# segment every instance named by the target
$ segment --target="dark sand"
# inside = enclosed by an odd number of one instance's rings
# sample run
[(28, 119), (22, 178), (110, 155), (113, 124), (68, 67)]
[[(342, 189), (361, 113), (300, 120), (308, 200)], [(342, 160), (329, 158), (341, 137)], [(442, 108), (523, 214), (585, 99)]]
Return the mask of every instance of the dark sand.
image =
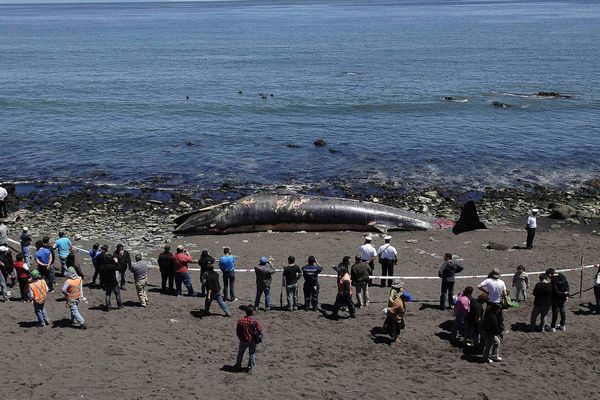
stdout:
[[(256, 372), (252, 375), (222, 371), (223, 367), (234, 363), (238, 343), (235, 333), (236, 320), (242, 315), (239, 305), (254, 301), (254, 274), (238, 273), (236, 280), (239, 301), (233, 305), (233, 319), (224, 318), (216, 302), (212, 306), (213, 316), (199, 318), (204, 299), (159, 295), (159, 272), (151, 271), (150, 306), (146, 309), (138, 307), (133, 283), (123, 295), (125, 309), (102, 312), (98, 307), (103, 301), (103, 291), (86, 289), (87, 302), (80, 308), (90, 328), (81, 331), (68, 327), (68, 312), (58, 293), (51, 294), (47, 306), (54, 328), (35, 328), (33, 306), (16, 301), (0, 304), (2, 315), (0, 358), (6, 361), (1, 380), (5, 399), (281, 399), (390, 399), (463, 399), (598, 399), (600, 366), (598, 351), (600, 316), (589, 315), (587, 303), (593, 300), (593, 290), (585, 291), (581, 300), (578, 295), (568, 302), (567, 331), (554, 333), (524, 333), (519, 324), (529, 320), (530, 304), (504, 313), (507, 331), (501, 351), (504, 362), (482, 366), (447, 341), (453, 313), (431, 308), (438, 303), (439, 281), (406, 281), (406, 287), (418, 300), (410, 304), (400, 344), (379, 343), (370, 337), (370, 330), (383, 324), (388, 289), (371, 287), (372, 303), (368, 309), (359, 309), (357, 319), (330, 320), (316, 312), (258, 311), (257, 316), (265, 330), (265, 342), (258, 348)], [(498, 266), (506, 274), (522, 263), (529, 271), (578, 266), (583, 253), (586, 265), (600, 261), (597, 235), (564, 229), (538, 232), (534, 250), (488, 251), (482, 245), (491, 241), (512, 245), (524, 242), (525, 230), (505, 226), (455, 236), (450, 232), (404, 232), (392, 234), (401, 257), (399, 274), (434, 276), (444, 251), (460, 255), (467, 274), (483, 274)], [(238, 258), (237, 266), (253, 266), (260, 255), (271, 255), (280, 266), (290, 253), (303, 262), (313, 253), (328, 272), (345, 254), (353, 255), (361, 241), (360, 232), (334, 233), (263, 233), (222, 236), (177, 238), (174, 243), (186, 243), (195, 259), (204, 246), (217, 256), (223, 245), (230, 245)], [(322, 305), (334, 303), (335, 284), (332, 278), (322, 278)], [(276, 275), (272, 288), (274, 305), (279, 306), (280, 277)], [(567, 274), (573, 293), (579, 290), (579, 272)], [(584, 289), (591, 287), (595, 269), (585, 270)], [(458, 280), (457, 288), (478, 284), (482, 279)], [(195, 290), (199, 290), (198, 272), (192, 273)], [(153, 262), (159, 249), (147, 249)], [(86, 259), (83, 269), (89, 273), (92, 267)], [(13, 288), (13, 297), (18, 297), (18, 288)], [(406, 239), (417, 239), (417, 243), (406, 243)]]

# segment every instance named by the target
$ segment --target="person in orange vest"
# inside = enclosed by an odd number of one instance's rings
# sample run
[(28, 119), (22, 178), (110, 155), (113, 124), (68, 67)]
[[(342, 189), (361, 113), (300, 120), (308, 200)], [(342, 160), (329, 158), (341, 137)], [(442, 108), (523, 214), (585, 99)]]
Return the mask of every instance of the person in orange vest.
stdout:
[(337, 267), (338, 277), (338, 292), (333, 308), (332, 318), (337, 319), (338, 317), (338, 313), (341, 308), (345, 306), (347, 308), (351, 318), (355, 318), (356, 316), (355, 306), (352, 299), (352, 292), (351, 279), (346, 266), (345, 265), (341, 265)]
[(47, 313), (45, 309), (45, 302), (48, 292), (48, 287), (44, 279), (40, 279), (42, 274), (35, 268), (31, 273), (32, 281), (29, 285), (29, 297), (33, 302), (35, 313), (37, 317), (39, 326), (44, 327), (51, 324)]
[(80, 314), (78, 306), (81, 296), (81, 278), (77, 274), (75, 268), (69, 267), (67, 270), (67, 279), (62, 288), (62, 292), (65, 296), (67, 307), (70, 307), (71, 317), (71, 323), (73, 327), (85, 329), (85, 320)]

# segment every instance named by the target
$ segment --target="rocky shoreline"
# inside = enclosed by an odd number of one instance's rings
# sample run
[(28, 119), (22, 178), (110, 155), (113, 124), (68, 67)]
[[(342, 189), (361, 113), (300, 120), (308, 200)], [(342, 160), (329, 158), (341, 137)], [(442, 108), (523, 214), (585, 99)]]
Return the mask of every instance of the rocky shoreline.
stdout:
[[(20, 194), (13, 187), (9, 205), (12, 217), (6, 220), (14, 236), (19, 234), (21, 226), (28, 226), (34, 236), (54, 235), (60, 230), (64, 230), (77, 242), (123, 243), (127, 247), (133, 249), (155, 249), (174, 240), (173, 221), (176, 216), (191, 210), (239, 198), (252, 193), (250, 189), (237, 190), (229, 184), (223, 184), (220, 188), (192, 195), (180, 192), (143, 189), (124, 191), (109, 190), (105, 188), (90, 186), (67, 190), (62, 186), (48, 187), (41, 186)], [(405, 209), (457, 220), (461, 205), (468, 200), (475, 200), (481, 220), (488, 225), (522, 225), (531, 207), (542, 207), (540, 228), (555, 229), (568, 228), (596, 233), (600, 219), (600, 181), (589, 181), (578, 190), (550, 190), (540, 187), (527, 191), (519, 191), (511, 188), (499, 189), (489, 188), (480, 192), (450, 192), (435, 188), (419, 191), (407, 192), (398, 187), (384, 184), (365, 189), (346, 186), (338, 184), (333, 193), (339, 196), (376, 202)], [(315, 194), (331, 195), (333, 190), (305, 187), (300, 192)], [(264, 190), (285, 190), (286, 187), (278, 186)]]

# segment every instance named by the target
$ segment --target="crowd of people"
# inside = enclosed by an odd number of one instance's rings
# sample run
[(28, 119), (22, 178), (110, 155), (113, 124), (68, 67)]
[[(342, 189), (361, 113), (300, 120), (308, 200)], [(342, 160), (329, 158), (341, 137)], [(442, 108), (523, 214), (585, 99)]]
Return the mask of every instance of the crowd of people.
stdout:
[[(54, 293), (58, 275), (65, 278), (61, 291), (71, 315), (71, 326), (85, 329), (86, 323), (79, 309), (79, 304), (84, 298), (84, 273), (75, 261), (75, 248), (65, 232), (58, 232), (58, 239), (53, 243), (47, 235), (35, 243), (25, 226), (20, 235), (20, 248), (14, 256), (8, 244), (8, 227), (0, 223), (0, 278), (1, 300), (6, 301), (10, 295), (9, 288), (18, 286), (21, 301), (33, 303), (38, 325), (42, 327), (52, 323), (44, 305), (49, 293)], [(503, 310), (512, 304), (508, 290), (498, 269), (493, 269), (487, 278), (476, 287), (480, 294), (475, 293), (475, 288), (467, 286), (455, 297), (454, 290), (456, 276), (465, 269), (450, 253), (446, 253), (438, 271), (441, 282), (439, 305), (442, 310), (453, 309), (455, 317), (451, 331), (451, 340), (468, 347), (480, 346), (482, 360), (491, 363), (501, 361), (500, 346), (504, 330)], [(390, 236), (385, 236), (383, 244), (377, 249), (372, 245), (373, 237), (366, 236), (355, 257), (345, 256), (335, 268), (337, 275), (337, 292), (329, 318), (337, 319), (342, 309), (352, 318), (356, 318), (358, 309), (369, 306), (369, 291), (376, 262), (380, 263), (382, 272), (380, 286), (390, 289), (383, 328), (393, 341), (398, 341), (400, 333), (405, 327), (405, 313), (407, 302), (412, 299), (401, 280), (391, 278), (398, 261), (398, 252), (392, 245)], [(236, 259), (229, 247), (224, 247), (222, 255), (217, 259), (204, 249), (198, 260), (194, 260), (183, 245), (178, 245), (172, 254), (170, 245), (165, 245), (157, 260), (161, 277), (161, 294), (182, 296), (184, 285), (188, 296), (204, 297), (204, 314), (209, 316), (212, 302), (216, 301), (225, 316), (231, 316), (229, 305), (239, 300), (235, 294)], [(131, 272), (140, 307), (148, 307), (149, 301), (146, 291), (149, 265), (138, 251), (132, 255), (119, 243), (111, 253), (109, 246), (95, 243), (88, 252), (95, 272), (87, 286), (104, 290), (104, 311), (111, 311), (113, 295), (118, 308), (122, 308), (121, 291), (126, 290), (126, 272)], [(566, 330), (565, 304), (569, 295), (569, 285), (565, 276), (550, 268), (539, 279), (532, 292), (534, 298), (529, 327), (530, 331), (554, 332)], [(292, 312), (301, 309), (326, 313), (321, 306), (319, 275), (325, 270), (312, 255), (301, 268), (292, 255), (282, 270), (282, 307), (285, 289), (285, 310)], [(238, 321), (237, 332), (240, 344), (236, 368), (241, 368), (241, 360), (247, 349), (250, 354), (248, 371), (254, 367), (256, 344), (262, 337), (262, 328), (254, 316), (263, 303), (265, 312), (272, 310), (271, 287), (276, 270), (267, 256), (261, 256), (254, 268), (256, 279), (256, 295), (254, 303), (243, 307), (247, 315)], [(523, 266), (518, 266), (512, 280), (516, 301), (526, 305), (528, 299), (529, 277)], [(194, 290), (189, 266), (193, 262), (200, 266), (200, 293)], [(596, 312), (600, 312), (600, 266), (594, 282), (596, 298)], [(304, 303), (300, 303), (299, 294), (301, 278)], [(551, 310), (551, 323), (546, 321)]]

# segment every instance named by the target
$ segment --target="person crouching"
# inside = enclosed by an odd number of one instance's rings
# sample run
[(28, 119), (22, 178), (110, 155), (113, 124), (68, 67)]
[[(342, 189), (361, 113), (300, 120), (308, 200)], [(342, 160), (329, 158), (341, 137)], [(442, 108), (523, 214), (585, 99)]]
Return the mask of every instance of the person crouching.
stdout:
[(80, 328), (85, 329), (85, 320), (80, 314), (78, 306), (81, 295), (81, 279), (77, 274), (75, 268), (69, 267), (67, 270), (67, 279), (64, 284), (61, 291), (65, 296), (67, 306), (70, 310), (71, 316), (71, 325), (76, 328)]

